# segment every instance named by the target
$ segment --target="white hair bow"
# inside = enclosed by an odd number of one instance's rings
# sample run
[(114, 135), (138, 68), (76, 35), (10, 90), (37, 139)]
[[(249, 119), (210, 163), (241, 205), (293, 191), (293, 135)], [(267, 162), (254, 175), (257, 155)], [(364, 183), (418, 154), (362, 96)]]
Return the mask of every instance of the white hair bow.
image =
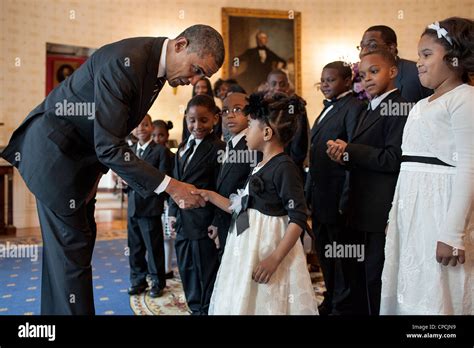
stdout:
[(438, 38), (444, 37), (449, 43), (451, 46), (453, 45), (452, 40), (448, 34), (447, 30), (444, 28), (440, 27), (439, 22), (436, 21), (428, 26), (428, 27), (426, 28), (435, 30), (437, 33)]

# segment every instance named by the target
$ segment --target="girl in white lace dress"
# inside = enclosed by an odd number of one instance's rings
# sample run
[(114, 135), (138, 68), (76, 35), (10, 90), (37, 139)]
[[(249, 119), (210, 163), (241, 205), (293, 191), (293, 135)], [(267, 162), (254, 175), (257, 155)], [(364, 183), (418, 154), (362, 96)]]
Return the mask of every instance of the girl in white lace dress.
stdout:
[(468, 77), (467, 71), (474, 71), (474, 24), (470, 19), (450, 18), (433, 24), (424, 31), (418, 46), (419, 56), (418, 67), (421, 84), (434, 90), (433, 95), (418, 102), (411, 111), (404, 130), (402, 149), (403, 153), (401, 169), (389, 218), (385, 251), (386, 258), (382, 278), (381, 314), (423, 315), (474, 314), (474, 228), (472, 211), (474, 198), (474, 87), (467, 85)]
[(301, 110), (303, 101), (297, 97), (278, 96), (271, 100), (265, 100), (262, 94), (252, 94), (249, 99), (249, 104), (246, 108), (246, 114), (250, 114), (250, 123), (247, 138), (248, 149), (263, 151), (263, 159), (254, 170), (243, 190), (229, 200), (213, 192), (202, 190), (198, 191), (204, 198), (229, 213), (234, 213), (222, 260), (215, 283), (210, 305), (209, 314), (225, 314), (244, 315), (257, 314), (280, 315), (310, 315), (318, 314), (317, 303), (306, 263), (306, 259), (302, 244), (299, 239), (301, 233), (306, 228), (307, 212), (303, 190), (303, 182), (297, 167), (283, 149), (293, 136), (297, 126), (296, 114)]

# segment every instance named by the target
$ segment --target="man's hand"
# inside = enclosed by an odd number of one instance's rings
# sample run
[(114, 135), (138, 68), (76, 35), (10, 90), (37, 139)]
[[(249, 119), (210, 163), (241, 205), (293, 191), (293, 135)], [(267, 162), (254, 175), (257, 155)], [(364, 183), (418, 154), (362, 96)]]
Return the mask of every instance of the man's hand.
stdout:
[(462, 265), (465, 261), (465, 251), (460, 249), (455, 248), (449, 245), (442, 242), (438, 241), (436, 251), (436, 258), (437, 262), (442, 264), (445, 266), (449, 265), (456, 266), (458, 262)]
[(186, 209), (193, 208), (204, 207), (206, 204), (205, 200), (199, 195), (194, 195), (190, 192), (198, 189), (193, 185), (181, 182), (172, 178), (165, 190), (181, 209)]
[(218, 236), (218, 227), (212, 225), (208, 227), (208, 235), (210, 239), (214, 240), (214, 241), (216, 245), (217, 250), (218, 249), (220, 248), (220, 244)]

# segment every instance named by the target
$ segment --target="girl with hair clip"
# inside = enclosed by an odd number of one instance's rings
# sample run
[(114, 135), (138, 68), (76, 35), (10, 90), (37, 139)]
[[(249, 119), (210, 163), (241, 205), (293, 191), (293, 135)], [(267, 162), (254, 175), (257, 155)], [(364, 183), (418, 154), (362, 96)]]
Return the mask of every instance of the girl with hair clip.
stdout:
[(429, 25), (422, 34), (418, 46), (419, 59), (417, 63), (421, 85), (434, 90), (433, 95), (418, 102), (411, 111), (404, 129), (402, 148), (402, 164), (390, 213), (385, 251), (386, 258), (382, 278), (381, 314), (424, 315), (474, 315), (474, 227), (472, 210), (474, 206), (474, 87), (468, 85), (468, 73), (474, 71), (474, 24), (472, 20), (461, 18), (449, 18)]
[(232, 215), (232, 220), (225, 250), (215, 283), (210, 305), (209, 314), (218, 314), (251, 315), (249, 314), (289, 315), (318, 314), (317, 304), (309, 273), (307, 269), (305, 254), (299, 238), (303, 230), (307, 229), (307, 212), (302, 183), (297, 167), (288, 155), (284, 154), (284, 147), (293, 137), (297, 128), (297, 119), (292, 115), (304, 109), (304, 101), (296, 96), (289, 98), (285, 95), (277, 95), (270, 99), (265, 99), (263, 92), (250, 95), (248, 106), (244, 110), (250, 119), (247, 137), (247, 148), (263, 152), (263, 160), (255, 167), (244, 188), (228, 199), (212, 191), (200, 190), (196, 191), (206, 200)]

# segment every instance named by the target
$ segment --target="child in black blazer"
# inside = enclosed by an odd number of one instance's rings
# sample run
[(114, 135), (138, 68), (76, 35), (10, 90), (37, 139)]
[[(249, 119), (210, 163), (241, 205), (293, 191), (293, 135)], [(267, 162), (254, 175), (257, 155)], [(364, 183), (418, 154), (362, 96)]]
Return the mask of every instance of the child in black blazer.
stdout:
[(328, 245), (332, 247), (335, 243), (339, 244), (341, 235), (344, 229), (345, 198), (343, 192), (346, 181), (346, 172), (344, 166), (332, 161), (327, 155), (327, 141), (334, 139), (341, 139), (345, 141), (350, 141), (360, 113), (367, 107), (360, 101), (351, 92), (352, 78), (352, 69), (348, 64), (341, 61), (336, 61), (328, 64), (324, 67), (321, 76), (321, 90), (325, 97), (323, 110), (315, 121), (311, 130), (310, 155), (310, 165), (306, 183), (306, 190), (307, 199), (312, 211), (312, 227), (315, 234), (315, 244), (318, 257), (321, 266), (326, 287), (323, 303), (319, 307), (319, 315), (338, 314), (348, 313), (348, 299), (349, 289), (344, 278), (340, 260), (333, 257), (326, 257), (325, 251)]
[(349, 171), (349, 194), (347, 210), (348, 225), (347, 244), (355, 247), (356, 255), (348, 255), (342, 260), (349, 260), (348, 274), (351, 278), (350, 287), (353, 309), (358, 314), (378, 315), (380, 306), (381, 286), (381, 277), (384, 260), (385, 231), (400, 168), (402, 135), (407, 116), (412, 105), (402, 98), (395, 86), (397, 71), (395, 58), (388, 51), (374, 51), (366, 54), (361, 58), (360, 71), (363, 86), (371, 97), (369, 109), (361, 114), (351, 142), (340, 139), (327, 141), (328, 155), (334, 160), (344, 165)]
[[(243, 187), (252, 169), (258, 162), (261, 156), (257, 156), (257, 151), (250, 151), (247, 146), (246, 135), (248, 127), (248, 120), (243, 111), (244, 107), (248, 104), (247, 95), (242, 93), (231, 93), (223, 101), (222, 119), (224, 128), (227, 130), (231, 137), (226, 146), (226, 150), (220, 155), (219, 162), (222, 164), (217, 181), (216, 191), (221, 195), (228, 198), (233, 193)], [(209, 230), (214, 238), (219, 251), (219, 261), (222, 257), (231, 220), (231, 216), (220, 209), (216, 209), (214, 218)]]
[[(131, 295), (141, 294), (147, 287), (146, 275), (151, 277), (151, 287), (149, 293), (150, 297), (160, 297), (166, 285), (163, 234), (161, 219), (165, 198), (164, 194), (158, 195), (154, 194), (148, 197), (143, 197), (129, 186), (128, 191), (128, 238), (131, 286), (127, 292)], [(153, 124), (150, 115), (147, 115), (133, 132), (139, 141), (130, 148), (141, 159), (151, 164), (162, 172), (170, 174), (171, 160), (163, 146), (155, 143), (152, 139)]]
[[(215, 208), (212, 204), (208, 204), (204, 207), (186, 210), (180, 208), (175, 202), (170, 200), (169, 219), (170, 226), (174, 226), (176, 233), (175, 245), (179, 270), (188, 306), (193, 315), (206, 315), (207, 313), (218, 266), (217, 247), (209, 235), (208, 228), (212, 223)], [(215, 190), (220, 166), (218, 159), (219, 154), (225, 150), (225, 145), (212, 131), (213, 127), (218, 121), (214, 100), (206, 95), (197, 95), (190, 100), (186, 109), (186, 120), (188, 128), (191, 133), (186, 142), (180, 145), (176, 156), (173, 176), (178, 180), (194, 185), (200, 189)]]

